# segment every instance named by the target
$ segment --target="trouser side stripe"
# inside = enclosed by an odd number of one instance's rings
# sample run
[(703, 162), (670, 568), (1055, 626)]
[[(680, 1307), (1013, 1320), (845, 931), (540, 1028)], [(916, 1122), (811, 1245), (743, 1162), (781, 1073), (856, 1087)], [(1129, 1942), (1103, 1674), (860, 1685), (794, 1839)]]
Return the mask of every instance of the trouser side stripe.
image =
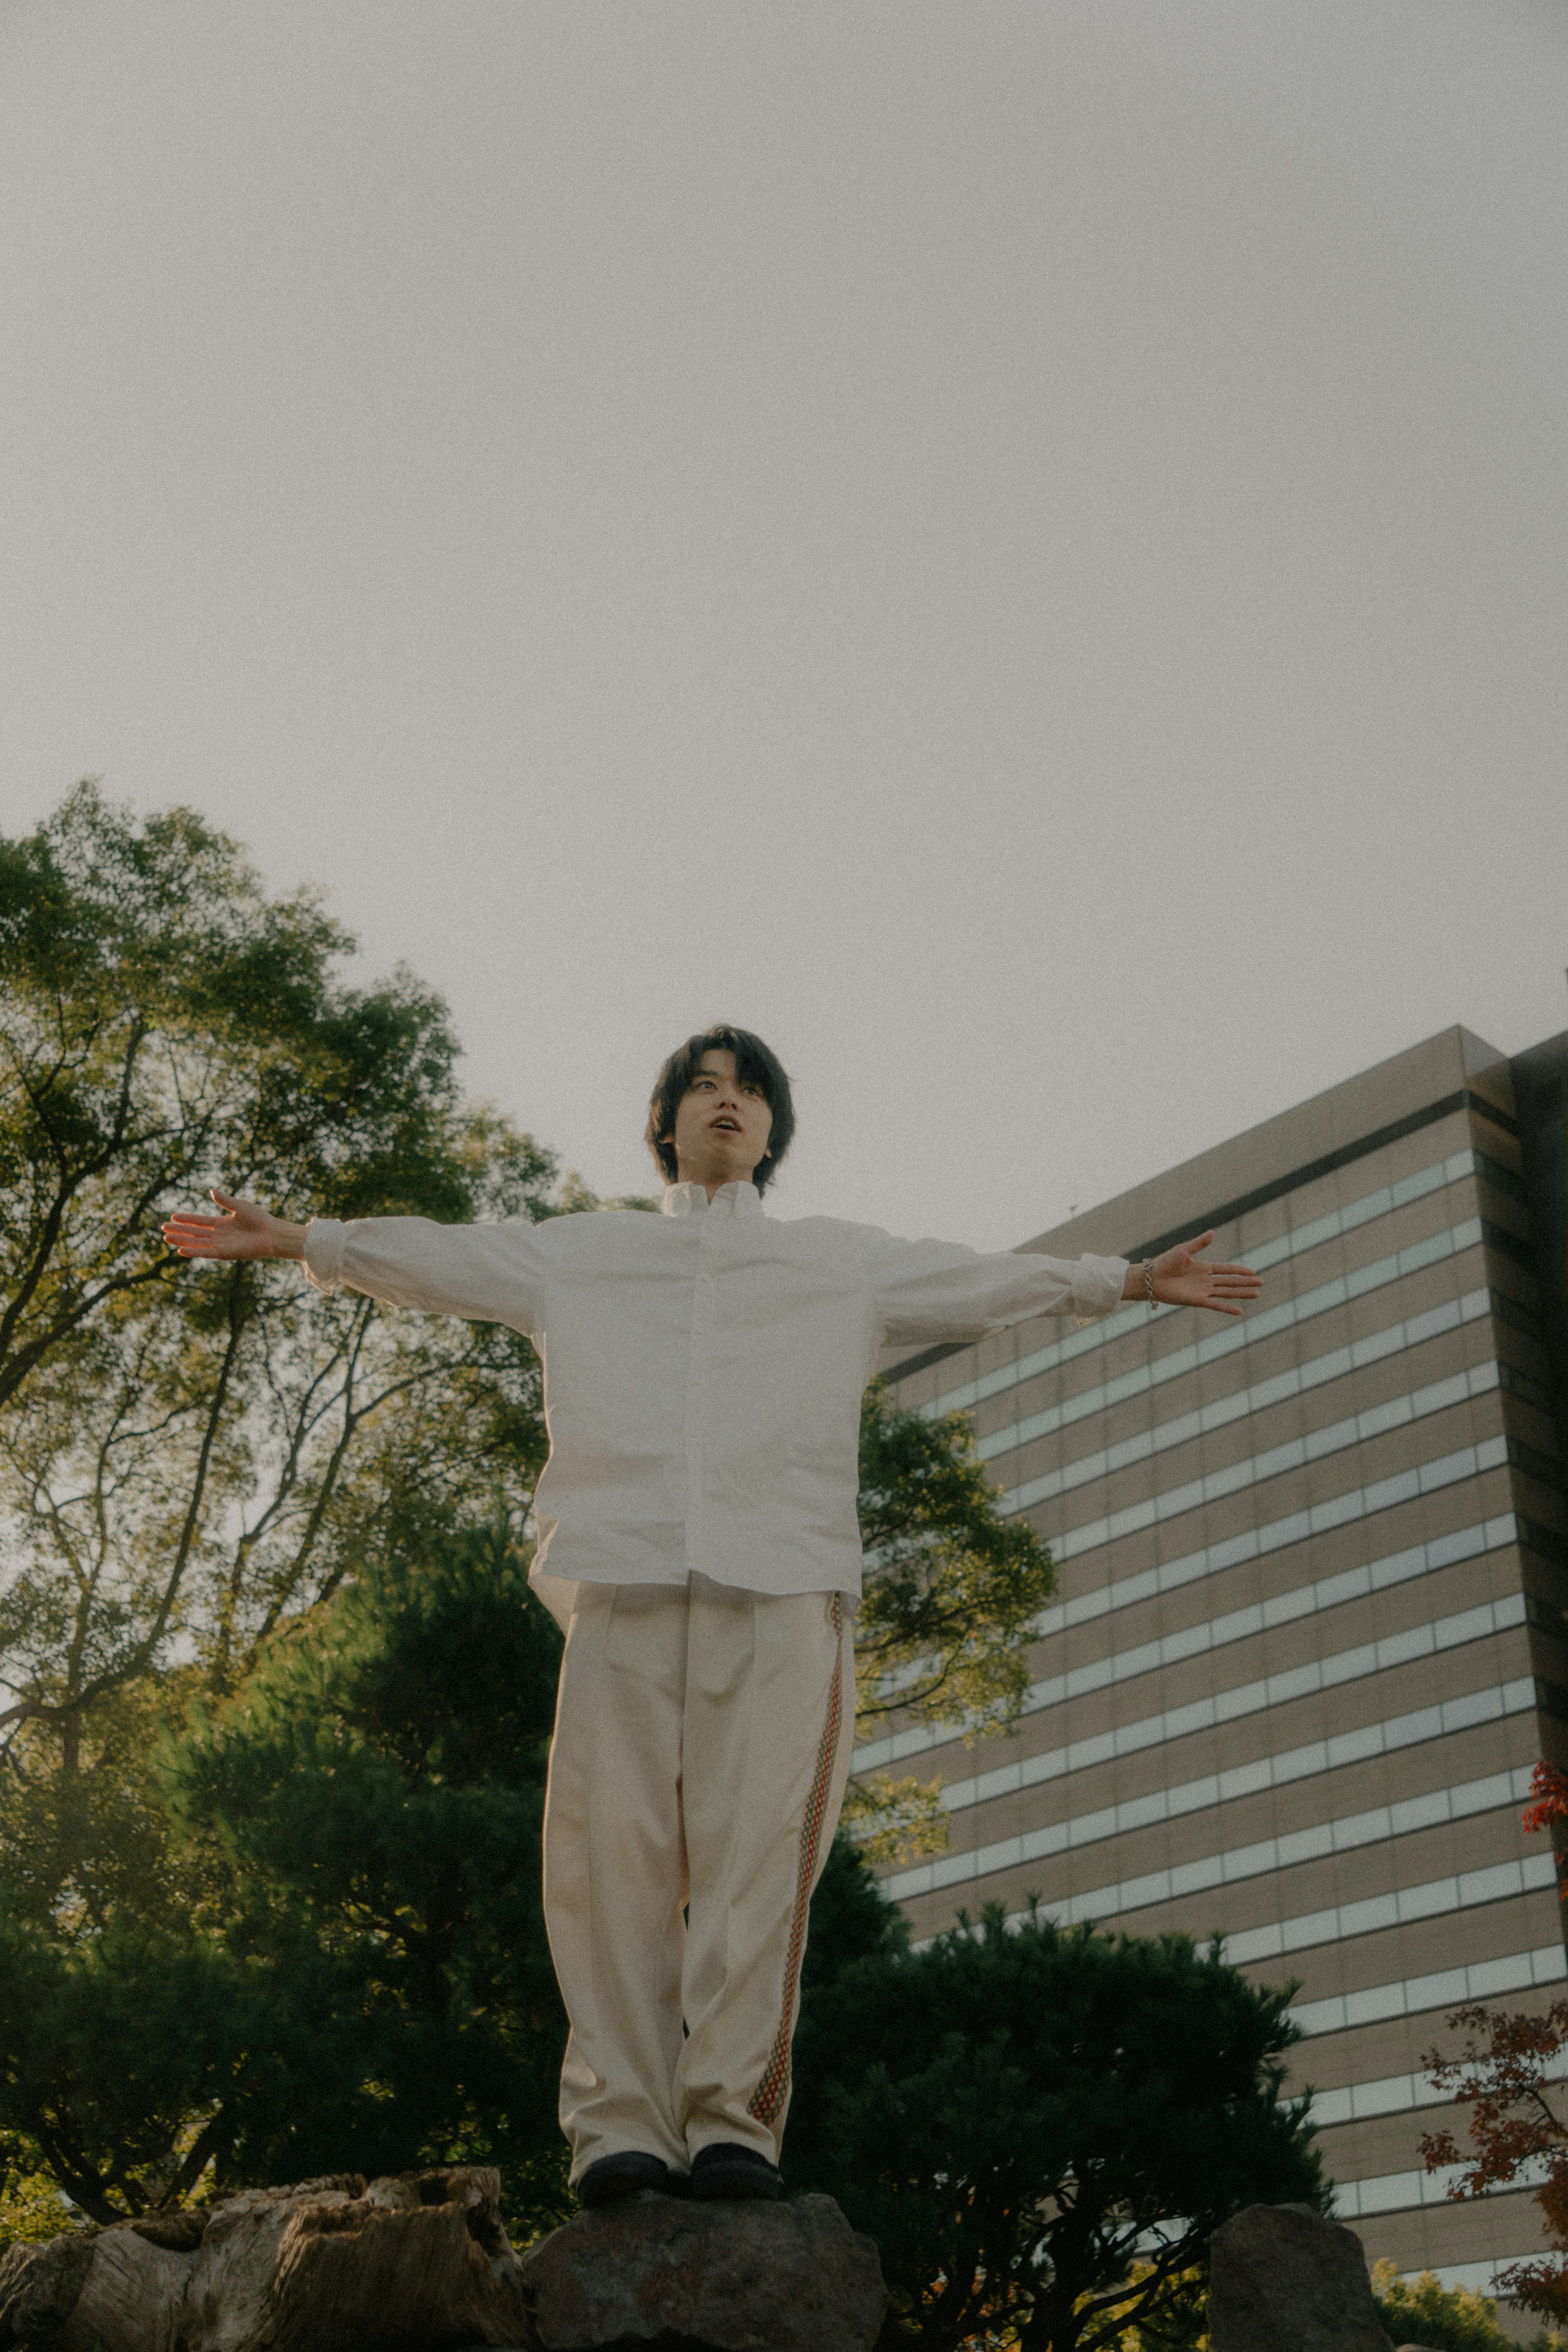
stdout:
[(833, 1594), (830, 1612), (838, 1641), (829, 1705), (801, 1827), (795, 1899), (788, 1949), (779, 2025), (763, 2076), (747, 2111), (764, 2125), (771, 2124), (784, 2105), (789, 2084), (792, 2027), (809, 1915), (810, 1896), (816, 1874), (822, 1826), (834, 1770), (841, 1721), (843, 1665), (841, 1595)]

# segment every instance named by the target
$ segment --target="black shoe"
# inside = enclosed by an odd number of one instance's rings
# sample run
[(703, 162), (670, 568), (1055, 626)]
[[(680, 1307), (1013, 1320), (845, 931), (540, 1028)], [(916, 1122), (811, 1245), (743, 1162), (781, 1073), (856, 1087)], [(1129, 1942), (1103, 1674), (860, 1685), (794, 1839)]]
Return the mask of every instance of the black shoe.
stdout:
[(690, 2195), (703, 2200), (775, 2200), (780, 2196), (783, 2185), (779, 2170), (756, 2150), (740, 2143), (718, 2143), (706, 2146), (692, 2158)]
[(641, 2151), (626, 2151), (605, 2156), (588, 2167), (575, 2186), (581, 2205), (590, 2210), (623, 2200), (643, 2189), (672, 2196), (685, 2196), (689, 2192), (685, 2176), (674, 2173), (661, 2159)]

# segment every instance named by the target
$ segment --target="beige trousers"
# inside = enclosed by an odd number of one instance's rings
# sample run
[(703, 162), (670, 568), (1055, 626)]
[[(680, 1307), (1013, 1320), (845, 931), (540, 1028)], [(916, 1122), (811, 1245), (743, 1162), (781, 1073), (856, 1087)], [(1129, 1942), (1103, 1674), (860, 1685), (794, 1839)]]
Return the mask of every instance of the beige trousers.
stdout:
[(553, 1960), (570, 2022), (559, 2113), (572, 2149), (572, 2179), (604, 2154), (640, 2149), (681, 2170), (709, 2142), (741, 2142), (776, 2162), (790, 2094), (789, 2063), (810, 1894), (825, 1860), (843, 1799), (855, 1714), (852, 1611), (840, 1594), (758, 1595), (692, 1576), (685, 1587), (580, 1584), (566, 1636), (545, 1813), (545, 1911)]

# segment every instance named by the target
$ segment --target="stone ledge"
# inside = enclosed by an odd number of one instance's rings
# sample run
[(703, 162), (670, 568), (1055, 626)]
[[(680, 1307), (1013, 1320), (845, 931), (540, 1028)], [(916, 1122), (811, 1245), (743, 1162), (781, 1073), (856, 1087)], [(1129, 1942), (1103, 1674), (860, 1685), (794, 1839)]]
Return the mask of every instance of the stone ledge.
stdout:
[(209, 2209), (184, 2210), (6, 2250), (0, 2258), (0, 2352), (871, 2352), (884, 2316), (886, 2296), (875, 2245), (852, 2231), (834, 2200), (816, 2194), (790, 2203), (690, 2203), (649, 2192), (575, 2218), (517, 2257), (499, 2219), (497, 2175), (486, 2168), (450, 2167), (371, 2180), (355, 2174), (238, 2193)]
[(871, 2352), (885, 2313), (886, 2294), (875, 2245), (853, 2231), (832, 2199), (813, 2194), (790, 2202), (690, 2203), (645, 2191), (620, 2203), (580, 2215), (523, 2254), (522, 2292), (538, 2352)]
[(1247, 2207), (1214, 2231), (1210, 2243), (1208, 2330), (1212, 2352), (1395, 2352), (1376, 2311), (1361, 2242), (1352, 2231), (1301, 2204)]

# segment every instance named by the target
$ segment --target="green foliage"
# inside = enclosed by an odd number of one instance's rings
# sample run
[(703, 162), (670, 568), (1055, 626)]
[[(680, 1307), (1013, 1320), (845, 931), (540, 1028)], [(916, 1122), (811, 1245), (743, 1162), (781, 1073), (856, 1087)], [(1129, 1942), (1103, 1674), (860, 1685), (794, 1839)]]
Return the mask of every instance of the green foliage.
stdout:
[(215, 1181), (298, 1213), (544, 1214), (555, 1163), (492, 1114), (464, 1108), (455, 1084), (455, 1045), (440, 1002), (405, 973), (367, 992), (346, 988), (334, 969), (351, 944), (307, 894), (269, 900), (234, 845), (181, 809), (137, 824), (85, 784), (29, 839), (0, 842), (0, 1401), (6, 1415), (0, 1486), (7, 1573), (0, 1601), (0, 1675), (13, 1692), (0, 1730), (28, 1771), (74, 1770), (101, 1701), (182, 1654), (199, 1657), (214, 1689), (242, 1673), (257, 1640), (324, 1598), (399, 1524), (500, 1491), (520, 1503), (543, 1456), (538, 1367), (528, 1344), (511, 1331), (398, 1316), (350, 1295), (314, 1298), (292, 1267), (186, 1267), (162, 1246), (161, 1221)]
[[(857, 1728), (862, 1740), (898, 1723), (959, 1730), (969, 1744), (984, 1732), (1016, 1722), (1029, 1687), (1028, 1653), (1036, 1618), (1055, 1587), (1049, 1550), (1025, 1521), (1004, 1517), (975, 1449), (969, 1417), (958, 1412), (933, 1419), (890, 1406), (883, 1382), (873, 1381), (864, 1395), (861, 1425), (859, 1517), (867, 1562), (866, 1591), (856, 1619)], [(948, 1821), (935, 1780), (881, 1772), (858, 1776), (846, 1796), (845, 1821), (871, 1859), (882, 1862), (945, 1849)]]
[[(1199, 2263), (1166, 2280), (1157, 2304), (1141, 2323), (1111, 2338), (1113, 2352), (1209, 2352), (1207, 2321), (1208, 2282), (1206, 2265)], [(1130, 2284), (1136, 2285), (1152, 2273), (1146, 2266), (1139, 2264), (1130, 2273)]]
[(870, 1572), (857, 1622), (857, 1661), (862, 1682), (857, 1717), (862, 1738), (892, 1713), (918, 1725), (963, 1726), (969, 1738), (1017, 1717), (1028, 1687), (1027, 1651), (1034, 1619), (1054, 1589), (1054, 1573), (1046, 1547), (1025, 1521), (1004, 1517), (975, 1448), (968, 1417), (959, 1412), (932, 1419), (890, 1406), (882, 1381), (872, 1382), (863, 1400), (860, 1448), (859, 1521)]
[(1232, 2212), (1258, 2200), (1326, 2204), (1328, 2195), (1304, 2115), (1281, 2096), (1282, 2054), (1299, 2036), (1284, 2016), (1292, 1990), (1263, 1990), (1183, 1937), (1139, 1939), (1058, 1928), (1035, 1916), (1009, 1934), (998, 1906), (921, 1950), (881, 1949), (851, 1960), (804, 1999), (789, 2141), (791, 2186), (827, 2189), (879, 2243), (898, 2307), (901, 2338), (923, 2352), (949, 2352), (980, 2332), (1013, 2329), (1032, 2352), (1092, 2352), (1137, 2326), (1155, 2331), (1179, 2319), (1180, 2276), (1200, 2263), (1209, 2232)]
[(199, 1704), (164, 1747), (156, 1775), (168, 1806), (164, 1872), (183, 1884), (186, 1908), (174, 1925), (150, 1874), (150, 1918), (124, 1900), (104, 1930), (72, 1937), (21, 1916), (22, 1905), (0, 1899), (0, 2120), (95, 2219), (137, 2210), (206, 2179), (232, 2183), (457, 2159), (500, 2163), (516, 2218), (549, 2219), (564, 2209), (566, 2168), (553, 2114), (563, 2027), (540, 1913), (539, 1826), (559, 1634), (526, 1588), (526, 1559), (501, 1525), (455, 1537), (433, 1558), (392, 1560), (342, 1592), (306, 1626), (272, 1639), (252, 1675), (225, 1702)]
[(528, 2177), (556, 2150), (555, 2095), (564, 2024), (545, 1943), (540, 1896), (540, 1822), (560, 1635), (527, 1588), (527, 1560), (503, 1524), (454, 1540), (436, 1560), (389, 1562), (345, 1593), (309, 1632), (277, 1644), (240, 1695), (196, 1721), (166, 1759), (173, 1811), (190, 1838), (210, 1840), (232, 1888), (221, 1923), (226, 1952), (266, 2001), (268, 2047), (252, 2047), (228, 2144), (230, 2164), (246, 2178), (301, 2177), (329, 2168), (389, 2169), (414, 2158), (497, 2160), (509, 2145)]
[(560, 1181), (553, 1205), (559, 1213), (572, 1213), (630, 1210), (657, 1213), (660, 1208), (660, 1200), (655, 1196), (630, 1194), (608, 1199), (599, 1196), (578, 1171), (569, 1171)]
[[(351, 943), (309, 895), (268, 898), (235, 845), (184, 809), (137, 822), (84, 785), (30, 838), (0, 842), (0, 2221), (10, 2229), (49, 2209), (45, 2176), (102, 2221), (206, 2184), (470, 2157), (501, 2163), (515, 2219), (549, 2220), (565, 2194), (553, 2089), (563, 2029), (538, 1914), (538, 1822), (558, 1636), (525, 1591), (522, 1554), (482, 1517), (523, 1506), (544, 1454), (538, 1362), (518, 1334), (308, 1292), (295, 1268), (183, 1265), (162, 1248), (161, 1221), (215, 1181), (293, 1215), (539, 1216), (653, 1203), (602, 1202), (527, 1136), (461, 1099), (445, 1008), (409, 973), (361, 991), (339, 977)], [(847, 1841), (838, 1844), (813, 1906), (799, 2147), (826, 2179), (863, 2180), (907, 2252), (908, 2312), (943, 2341), (913, 2249), (926, 2215), (961, 2261), (981, 2244), (998, 2295), (1023, 2309), (1030, 2221), (996, 2184), (1045, 2176), (1071, 2137), (1041, 2085), (1061, 2053), (1009, 2001), (1006, 1967), (1044, 1940), (963, 1937), (940, 1959), (915, 1954)], [(872, 1572), (856, 1627), (862, 1729), (904, 1720), (976, 1733), (1018, 1716), (1034, 1620), (1053, 1585), (1049, 1554), (1027, 1526), (1002, 1520), (964, 1419), (894, 1412), (873, 1385), (862, 1414), (861, 1521)], [(892, 1846), (946, 1835), (933, 1784), (860, 1788), (856, 1829)], [(946, 1967), (969, 2008), (941, 2031), (923, 1991)], [(883, 2179), (877, 2137), (863, 2116), (905, 2136), (907, 2166)], [(982, 2187), (961, 2211), (953, 2187), (967, 2167)], [(905, 1993), (916, 2027), (906, 2045), (893, 2024)], [(829, 1984), (854, 1990), (841, 2017), (826, 2003)], [(1089, 2060), (1069, 2077), (1087, 2115)]]
[[(1392, 2261), (1382, 2260), (1374, 2266), (1373, 2286), (1379, 2315), (1394, 2343), (1418, 2343), (1429, 2352), (1518, 2352), (1515, 2344), (1498, 2323), (1496, 2302), (1463, 2287), (1444, 2288), (1429, 2271), (1413, 2279), (1401, 2277)], [(1563, 2339), (1542, 2334), (1528, 2352), (1552, 2352)]]
[(904, 1913), (886, 1898), (867, 1865), (863, 1851), (841, 1827), (811, 1899), (808, 1941), (801, 1972), (802, 2000), (808, 2004), (825, 1992), (852, 1963), (891, 1958), (907, 1950), (911, 1932)]
[(35, 2168), (33, 2156), (16, 2137), (0, 2132), (0, 2251), (12, 2242), (38, 2242), (60, 2235), (72, 2225), (69, 2211), (48, 2175)]

